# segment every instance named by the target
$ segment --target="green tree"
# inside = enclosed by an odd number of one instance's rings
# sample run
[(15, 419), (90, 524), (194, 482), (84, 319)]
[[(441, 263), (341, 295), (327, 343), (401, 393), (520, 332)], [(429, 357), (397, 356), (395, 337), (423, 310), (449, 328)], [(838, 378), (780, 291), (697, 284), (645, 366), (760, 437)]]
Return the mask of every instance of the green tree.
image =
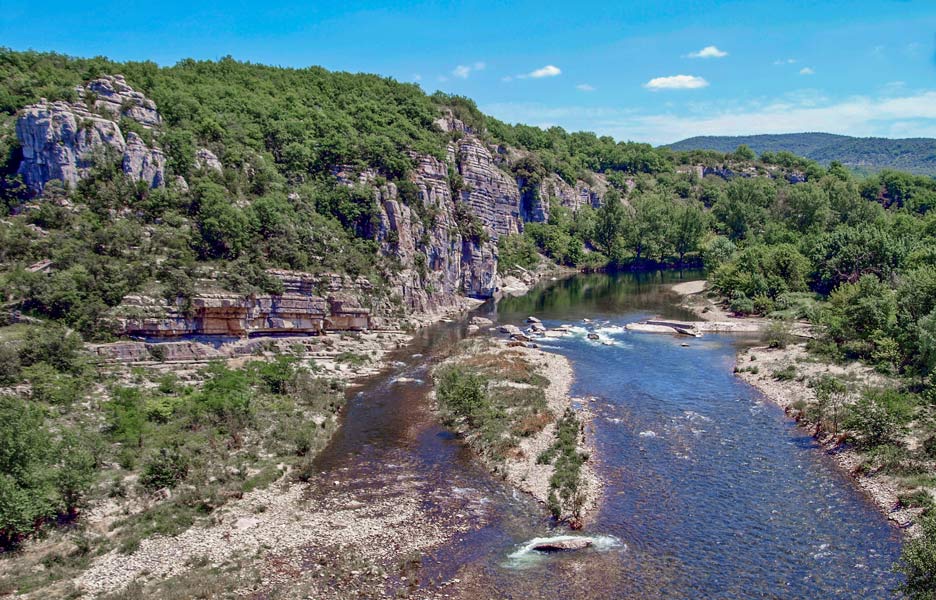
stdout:
[(760, 231), (763, 227), (767, 218), (767, 208), (772, 204), (776, 192), (770, 182), (757, 178), (736, 178), (729, 183), (724, 194), (713, 207), (713, 214), (721, 224), (724, 231), (732, 240), (740, 240)]
[(673, 247), (678, 257), (680, 266), (684, 261), (686, 254), (697, 251), (707, 229), (707, 219), (700, 203), (688, 200), (686, 203), (678, 206), (674, 212), (671, 233), (673, 240)]
[(619, 262), (623, 261), (624, 243), (624, 236), (628, 223), (628, 215), (619, 194), (612, 189), (606, 196), (602, 205), (597, 212), (594, 230), (594, 238), (598, 248), (614, 261)]
[(919, 524), (920, 528), (919, 535), (905, 542), (901, 554), (901, 558), (895, 569), (907, 578), (899, 590), (911, 600), (936, 600), (936, 515), (930, 514), (920, 519)]

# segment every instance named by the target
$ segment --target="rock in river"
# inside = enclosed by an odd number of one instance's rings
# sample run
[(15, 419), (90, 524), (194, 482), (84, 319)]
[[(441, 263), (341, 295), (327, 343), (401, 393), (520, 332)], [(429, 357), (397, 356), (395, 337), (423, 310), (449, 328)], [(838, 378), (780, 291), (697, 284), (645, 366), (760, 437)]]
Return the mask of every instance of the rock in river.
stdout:
[(505, 333), (509, 335), (522, 335), (522, 331), (515, 325), (508, 324), (506, 325), (502, 325), (499, 329), (500, 332)]
[(559, 552), (581, 550), (593, 546), (594, 542), (591, 538), (578, 536), (562, 536), (548, 539), (547, 539), (533, 546), (533, 550), (544, 552)]

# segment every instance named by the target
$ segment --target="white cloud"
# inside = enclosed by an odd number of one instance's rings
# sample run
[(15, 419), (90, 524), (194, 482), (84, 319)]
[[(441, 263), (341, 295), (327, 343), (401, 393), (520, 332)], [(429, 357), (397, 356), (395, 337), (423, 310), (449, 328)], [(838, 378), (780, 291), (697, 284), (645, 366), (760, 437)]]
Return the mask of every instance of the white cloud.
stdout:
[(811, 75), (815, 74), (815, 72), (812, 68), (808, 67), (803, 67), (799, 72), (800, 75)]
[(609, 107), (565, 106), (546, 106), (538, 104), (503, 104), (481, 107), (485, 112), (511, 122), (538, 123), (557, 123), (570, 130), (590, 130), (602, 135), (610, 135), (619, 140), (634, 140), (656, 144), (669, 143), (698, 135), (748, 135), (766, 133), (791, 133), (807, 131), (819, 131), (857, 136), (910, 137), (936, 136), (936, 90), (897, 97), (874, 97), (858, 96), (837, 101), (825, 100), (820, 104), (791, 99), (759, 105), (754, 103), (718, 108), (712, 105), (700, 105), (688, 115), (668, 113), (644, 114), (631, 110)]
[(579, 91), (590, 92), (595, 91), (596, 88), (591, 85), (586, 83), (576, 85), (576, 89), (581, 90)]
[(793, 64), (797, 62), (797, 59), (793, 58), (788, 58), (784, 59), (778, 59), (773, 62), (774, 65), (776, 65)]
[(486, 63), (479, 61), (469, 65), (458, 65), (451, 73), (454, 77), (462, 79), (467, 79), (472, 72), (483, 71), (486, 67)]
[(661, 77), (653, 78), (643, 86), (653, 91), (665, 89), (693, 89), (704, 88), (710, 84), (704, 78), (690, 75), (674, 75), (676, 76)]
[(513, 76), (508, 75), (501, 78), (501, 81), (504, 82), (510, 82), (514, 79)]
[(417, 73), (414, 73), (412, 77), (413, 81), (418, 82), (422, 80), (422, 78), (421, 74)]
[(526, 74), (516, 76), (519, 78), (540, 78), (557, 76), (561, 74), (561, 69), (553, 65), (547, 65), (543, 67)]
[(686, 55), (690, 58), (721, 58), (727, 56), (728, 52), (721, 50), (713, 45), (704, 47), (700, 50)]

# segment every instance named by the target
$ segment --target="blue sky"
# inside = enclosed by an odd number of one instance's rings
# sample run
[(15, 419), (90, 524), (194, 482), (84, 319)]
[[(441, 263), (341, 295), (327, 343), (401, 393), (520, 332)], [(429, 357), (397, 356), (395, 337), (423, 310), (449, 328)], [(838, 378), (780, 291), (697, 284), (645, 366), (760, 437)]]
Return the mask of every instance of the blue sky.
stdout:
[(328, 69), (379, 73), (403, 81), (416, 81), (429, 92), (439, 89), (472, 97), (484, 111), (507, 121), (594, 131), (619, 138), (663, 144), (691, 136), (815, 131), (893, 137), (936, 136), (936, 0), (628, 1), (614, 4), (597, 2), (422, 2), (418, 3), (189, 1), (152, 2), (97, 0), (93, 3), (46, 1), (39, 7), (25, 2), (9, 2), (0, 10), (0, 44), (16, 49), (52, 50), (79, 56), (105, 55), (118, 60), (153, 60), (165, 66), (183, 58), (215, 59), (229, 54), (241, 60), (288, 66), (322, 65)]

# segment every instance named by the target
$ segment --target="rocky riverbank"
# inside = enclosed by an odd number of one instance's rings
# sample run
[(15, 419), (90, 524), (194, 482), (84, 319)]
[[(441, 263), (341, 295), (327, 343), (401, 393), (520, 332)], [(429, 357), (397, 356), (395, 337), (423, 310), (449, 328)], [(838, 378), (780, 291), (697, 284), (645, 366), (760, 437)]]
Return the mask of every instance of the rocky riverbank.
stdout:
[[(849, 397), (844, 403), (853, 402), (863, 389), (894, 387), (894, 382), (857, 361), (842, 365), (833, 364), (808, 353), (804, 342), (774, 348), (763, 346), (744, 349), (738, 353), (735, 370), (738, 377), (757, 389), (768, 399), (779, 406), (803, 427), (817, 432), (816, 439), (823, 449), (843, 471), (847, 473), (892, 523), (912, 534), (915, 530), (915, 519), (922, 511), (918, 508), (908, 508), (901, 503), (900, 496), (910, 490), (898, 478), (885, 473), (880, 469), (867, 469), (867, 456), (852, 445), (843, 442), (843, 437), (824, 432), (808, 419), (809, 407), (816, 404), (816, 393), (811, 383), (821, 376), (828, 375), (849, 383)], [(771, 320), (760, 318), (734, 318), (713, 298), (706, 295), (707, 281), (682, 282), (670, 288), (682, 298), (681, 305), (693, 311), (701, 319), (713, 323), (738, 323), (737, 327), (714, 330), (725, 332), (762, 332), (767, 330)], [(789, 332), (793, 337), (807, 338), (813, 335), (810, 323), (794, 323), (789, 326)], [(910, 445), (917, 445), (919, 441), (910, 439)]]
[[(816, 395), (810, 383), (820, 376), (829, 375), (851, 382), (855, 390), (854, 395), (867, 387), (887, 387), (890, 382), (871, 368), (856, 362), (845, 365), (835, 365), (816, 359), (808, 354), (804, 344), (795, 344), (782, 349), (763, 347), (748, 348), (738, 353), (736, 368), (737, 376), (757, 389), (768, 399), (782, 408), (804, 428), (815, 431), (817, 426), (806, 418), (807, 407), (815, 403)], [(907, 491), (898, 479), (878, 470), (869, 471), (865, 467), (867, 456), (851, 445), (842, 442), (841, 437), (824, 432), (816, 437), (823, 449), (839, 467), (849, 474), (887, 518), (901, 528), (913, 531), (914, 519), (921, 513), (919, 509), (903, 507), (899, 498), (902, 492)], [(785, 370), (796, 374), (791, 377), (777, 375)]]

